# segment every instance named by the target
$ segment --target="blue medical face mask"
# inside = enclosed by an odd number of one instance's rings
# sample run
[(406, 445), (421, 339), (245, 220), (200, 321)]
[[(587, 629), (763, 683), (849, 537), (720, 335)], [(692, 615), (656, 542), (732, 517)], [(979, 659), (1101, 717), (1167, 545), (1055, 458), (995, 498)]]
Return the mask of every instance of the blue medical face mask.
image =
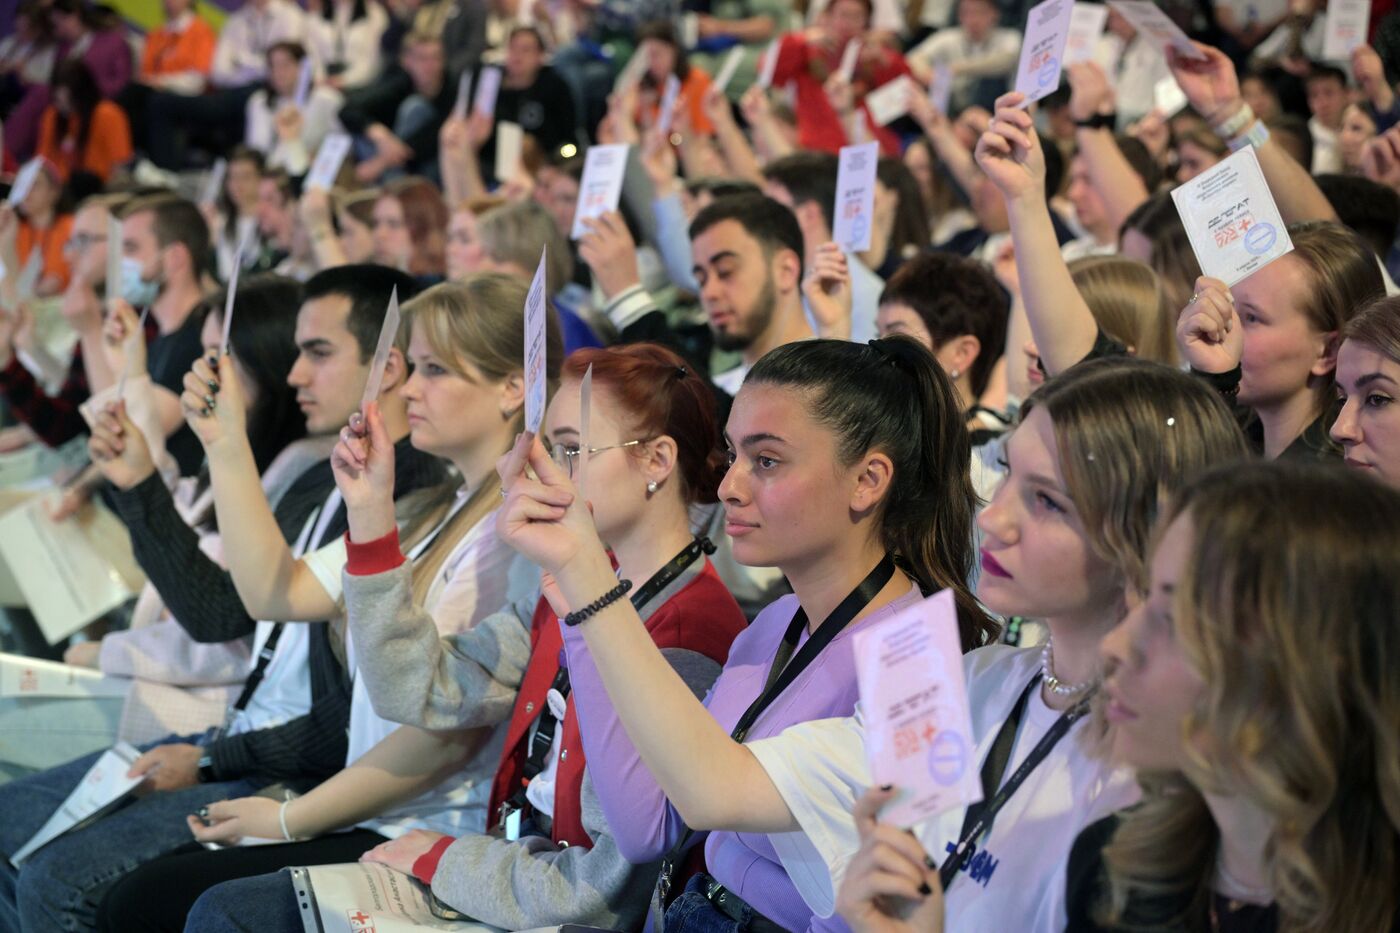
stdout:
[(123, 257), (121, 261), (121, 297), (135, 308), (146, 307), (155, 302), (160, 290), (160, 281), (147, 281), (142, 276), (142, 267), (140, 261), (131, 257)]

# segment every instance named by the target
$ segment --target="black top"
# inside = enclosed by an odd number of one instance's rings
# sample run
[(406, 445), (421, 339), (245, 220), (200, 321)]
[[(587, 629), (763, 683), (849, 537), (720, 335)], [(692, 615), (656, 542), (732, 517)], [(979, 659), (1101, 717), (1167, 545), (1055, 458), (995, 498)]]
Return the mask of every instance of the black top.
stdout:
[[(201, 302), (191, 310), (179, 328), (167, 334), (159, 334), (148, 344), (148, 371), (153, 382), (180, 396), (184, 390), (183, 378), (202, 354), (201, 331), (208, 306)], [(183, 425), (166, 440), (166, 451), (176, 460), (181, 476), (193, 476), (197, 474), (204, 460), (204, 451), (188, 425)]]
[[(230, 575), (200, 550), (197, 533), (183, 521), (162, 481), (155, 474), (131, 489), (113, 492), (113, 507), (130, 531), (135, 557), (180, 625), (198, 642), (215, 643), (251, 635), (257, 626), (243, 606)], [(351, 684), (332, 648), (329, 625), (312, 625), (308, 657), (312, 696), (310, 713), (281, 725), (222, 738), (208, 747), (215, 776), (220, 780), (256, 775), (298, 786), (313, 785), (344, 768)], [(312, 511), (325, 501), (334, 483), (328, 460), (308, 468), (280, 499), (274, 514), (287, 541), (295, 540)], [(413, 449), (406, 437), (395, 445), (395, 497), (445, 481), (443, 461)], [(348, 528), (343, 504), (319, 540), (309, 543), (312, 549), (331, 542)]]
[[(571, 90), (566, 82), (548, 65), (541, 68), (534, 82), (528, 88), (512, 89), (501, 84), (495, 110), (495, 120), (517, 123), (525, 133), (535, 138), (543, 152), (548, 154), (567, 142), (577, 142), (577, 112)], [(488, 177), (495, 176), (495, 129), (484, 143), (479, 154), (483, 174)], [(478, 72), (473, 81), (474, 88), (481, 78)]]
[[(1134, 929), (1163, 922), (1182, 913), (1190, 905), (1180, 897), (1158, 898), (1136, 897), (1130, 899), (1122, 922), (1108, 925), (1095, 921), (1095, 909), (1108, 897), (1102, 853), (1119, 825), (1118, 816), (1110, 816), (1091, 825), (1080, 833), (1071, 851), (1066, 873), (1067, 885), (1066, 899), (1067, 921), (1066, 930), (1072, 933), (1104, 933)], [(1211, 930), (1221, 933), (1275, 933), (1278, 927), (1277, 907), (1246, 904), (1215, 894), (1211, 916), (1176, 927), (1182, 931)]]

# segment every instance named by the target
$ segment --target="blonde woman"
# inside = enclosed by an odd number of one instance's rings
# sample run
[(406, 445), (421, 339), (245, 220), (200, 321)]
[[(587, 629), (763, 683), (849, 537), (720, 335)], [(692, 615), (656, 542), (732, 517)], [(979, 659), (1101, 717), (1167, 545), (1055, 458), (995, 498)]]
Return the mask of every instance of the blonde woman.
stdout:
[[(1139, 805), (1088, 828), (1075, 843), (1068, 862), (1067, 931), (1190, 930), (1309, 933), (1394, 930), (1400, 915), (1400, 812), (1400, 738), (1400, 632), (1392, 618), (1400, 597), (1400, 496), (1377, 483), (1314, 464), (1275, 463), (1215, 470), (1184, 490), (1160, 524), (1143, 600), (1102, 643), (1108, 674), (1104, 692), (1115, 759), (1137, 768), (1144, 797)], [(865, 842), (842, 891), (841, 913), (857, 933), (945, 929), (943, 897), (916, 847), (898, 829), (875, 823), (876, 795), (867, 795), (855, 813)]]
[(1400, 405), (1395, 404), (1400, 397), (1400, 298), (1384, 298), (1365, 308), (1349, 321), (1343, 331), (1344, 339), (1338, 352), (1336, 382), (1341, 408), (1329, 432), (1332, 440), (1342, 446), (1347, 466), (1374, 476), (1392, 487), (1400, 488)]
[[(497, 537), (493, 516), (500, 499), (495, 466), (523, 425), (524, 285), (506, 276), (486, 274), (435, 287), (404, 304), (411, 374), (402, 389), (412, 446), (451, 461), (462, 484), (433, 506), (417, 509), (402, 538), (409, 572), (393, 578), (406, 584), (398, 595), (432, 621), (441, 636), (478, 628), (481, 655), (472, 657), (477, 700), (449, 733), (402, 727), (377, 715), (363, 676), (354, 678), (345, 769), (290, 803), (259, 796), (216, 802), (188, 823), (197, 841), (234, 845), (244, 838), (275, 839), (286, 844), (236, 852), (194, 852), (154, 861), (124, 879), (108, 898), (108, 912), (125, 918), (180, 915), (211, 885), (288, 866), (346, 861), (417, 828), (442, 833), (481, 832), (487, 825), (487, 805), (509, 715), (529, 651), (528, 612), (496, 611), (522, 601), (533, 604), (539, 577)], [(340, 615), (343, 568), (354, 574), (343, 538), (286, 568), (286, 548), (265, 547), (266, 556), (230, 567), (246, 602), (254, 595), (247, 577), (256, 572), (258, 591), (267, 595), (248, 608), (263, 618), (313, 621)], [(394, 508), (394, 442), (376, 403), (368, 411), (369, 440), (344, 433), (332, 461), (353, 539), (400, 555)], [(197, 377), (219, 381), (215, 414), (236, 419), (240, 399), (228, 382), (207, 369)], [(382, 596), (352, 590), (344, 595), (344, 613), (351, 618)], [(548, 380), (554, 384), (562, 356), (552, 319), (548, 331)], [(230, 527), (241, 523), (219, 500), (220, 526), (229, 544)], [(358, 664), (353, 640), (346, 640), (347, 666), (354, 677)], [(239, 527), (241, 547), (252, 545), (248, 529)], [(284, 581), (272, 593), (266, 579)]]

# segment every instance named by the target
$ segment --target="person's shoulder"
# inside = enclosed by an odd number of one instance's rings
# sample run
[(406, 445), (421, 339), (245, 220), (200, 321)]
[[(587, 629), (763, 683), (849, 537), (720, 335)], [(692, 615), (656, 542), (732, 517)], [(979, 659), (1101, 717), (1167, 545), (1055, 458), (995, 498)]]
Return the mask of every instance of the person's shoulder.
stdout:
[(963, 656), (964, 674), (970, 693), (974, 691), (975, 685), (984, 682), (999, 685), (1010, 684), (1008, 688), (1019, 692), (1040, 664), (1041, 652), (1036, 648), (1022, 648), (1001, 644), (991, 644), (973, 650)]

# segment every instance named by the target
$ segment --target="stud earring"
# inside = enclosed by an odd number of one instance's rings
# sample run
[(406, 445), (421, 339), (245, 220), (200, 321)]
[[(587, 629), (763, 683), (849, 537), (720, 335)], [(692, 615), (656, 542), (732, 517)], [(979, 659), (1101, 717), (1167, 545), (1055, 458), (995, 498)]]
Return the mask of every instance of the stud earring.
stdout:
[(649, 481), (647, 485), (647, 489), (648, 493), (654, 493), (658, 490), (658, 485), (656, 481)]

